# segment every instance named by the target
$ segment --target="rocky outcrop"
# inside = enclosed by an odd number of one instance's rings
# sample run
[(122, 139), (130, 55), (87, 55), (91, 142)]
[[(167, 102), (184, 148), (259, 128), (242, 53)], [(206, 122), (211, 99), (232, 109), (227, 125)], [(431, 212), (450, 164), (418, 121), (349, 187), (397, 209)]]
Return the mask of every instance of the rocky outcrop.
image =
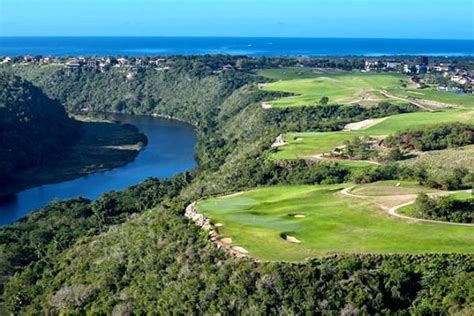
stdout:
[(245, 257), (248, 252), (244, 248), (236, 246), (230, 246), (229, 238), (224, 238), (221, 240), (217, 238), (217, 233), (215, 230), (208, 217), (203, 214), (197, 212), (196, 201), (186, 207), (185, 212), (185, 217), (191, 220), (202, 229), (209, 232), (208, 233), (210, 240), (214, 242), (218, 248), (223, 250), (232, 255), (238, 257)]
[(282, 134), (280, 134), (276, 139), (271, 146), (272, 147), (274, 148), (284, 146), (288, 144), (284, 139)]

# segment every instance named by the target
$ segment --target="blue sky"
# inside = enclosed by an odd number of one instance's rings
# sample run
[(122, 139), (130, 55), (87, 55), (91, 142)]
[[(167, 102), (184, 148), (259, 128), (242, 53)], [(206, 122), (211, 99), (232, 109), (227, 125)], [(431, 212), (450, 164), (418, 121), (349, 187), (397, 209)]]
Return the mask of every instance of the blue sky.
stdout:
[(474, 0), (274, 0), (21, 0), (0, 0), (0, 36), (211, 36), (331, 37), (400, 38), (474, 39)]

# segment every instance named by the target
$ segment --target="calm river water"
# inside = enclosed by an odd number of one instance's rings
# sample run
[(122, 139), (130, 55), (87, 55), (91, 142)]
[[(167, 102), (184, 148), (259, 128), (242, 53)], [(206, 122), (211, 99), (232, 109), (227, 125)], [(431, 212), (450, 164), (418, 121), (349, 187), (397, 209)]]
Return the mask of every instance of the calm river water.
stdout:
[(132, 185), (136, 184), (149, 177), (165, 178), (195, 167), (194, 148), (196, 141), (196, 134), (191, 126), (181, 122), (146, 116), (120, 115), (113, 115), (112, 118), (121, 122), (133, 124), (148, 137), (148, 145), (142, 150), (134, 161), (124, 166), (109, 171), (95, 173), (70, 181), (36, 187), (18, 193), (0, 202), (0, 225), (14, 222), (34, 210), (47, 205), (50, 201), (68, 199), (73, 197), (82, 196), (90, 199), (94, 199), (106, 192), (112, 190), (122, 190)]

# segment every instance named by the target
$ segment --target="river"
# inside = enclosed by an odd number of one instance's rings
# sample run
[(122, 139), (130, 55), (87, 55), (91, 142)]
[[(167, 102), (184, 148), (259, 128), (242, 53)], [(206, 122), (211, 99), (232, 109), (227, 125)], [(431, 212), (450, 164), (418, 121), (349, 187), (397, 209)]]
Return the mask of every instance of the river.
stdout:
[(74, 180), (53, 184), (44, 185), (22, 191), (0, 202), (0, 224), (7, 224), (12, 223), (34, 210), (45, 206), (52, 201), (68, 199), (74, 197), (81, 196), (91, 199), (95, 199), (105, 192), (112, 190), (121, 190), (138, 183), (149, 177), (166, 178), (195, 167), (196, 163), (194, 156), (194, 147), (196, 143), (196, 134), (190, 125), (177, 121), (147, 116), (119, 115), (113, 115), (109, 116), (118, 121), (134, 125), (148, 137), (148, 145), (142, 150), (134, 161), (124, 166), (107, 171), (94, 173)]

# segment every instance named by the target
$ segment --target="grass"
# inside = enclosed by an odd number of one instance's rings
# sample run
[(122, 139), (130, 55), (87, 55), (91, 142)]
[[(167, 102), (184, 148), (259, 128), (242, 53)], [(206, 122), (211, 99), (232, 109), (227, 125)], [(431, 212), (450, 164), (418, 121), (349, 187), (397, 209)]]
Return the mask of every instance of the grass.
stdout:
[[(219, 236), (231, 237), (234, 245), (244, 247), (254, 257), (265, 260), (299, 261), (308, 257), (325, 255), (333, 253), (440, 253), (451, 252), (474, 253), (474, 236), (472, 228), (433, 224), (416, 224), (391, 217), (368, 201), (344, 196), (337, 192), (347, 185), (315, 186), (287, 186), (266, 188), (250, 191), (234, 196), (209, 199), (198, 204), (198, 210), (208, 216), (215, 223), (223, 223), (218, 229)], [(282, 238), (281, 234), (287, 234), (301, 240), (300, 244), (290, 243)], [(304, 215), (304, 218), (297, 218), (293, 215)]]
[[(438, 91), (434, 86), (423, 90), (414, 88), (407, 76), (395, 73), (368, 73), (320, 70), (308, 68), (284, 68), (282, 69), (273, 69), (260, 71), (259, 74), (277, 81), (263, 87), (264, 90), (290, 93), (295, 95), (274, 100), (269, 102), (273, 107), (287, 107), (309, 105), (317, 105), (323, 96), (328, 96), (331, 103), (346, 104), (352, 104), (356, 103), (368, 106), (374, 105), (382, 101), (389, 101), (393, 103), (407, 103), (411, 99), (416, 99), (422, 103), (428, 101), (454, 105), (460, 107), (474, 107), (474, 97), (470, 96)], [(407, 99), (407, 101), (389, 98), (381, 94), (379, 90), (384, 90), (393, 95)]]
[[(205, 214), (214, 222), (223, 224), (218, 230), (219, 236), (231, 237), (234, 245), (244, 247), (252, 257), (265, 260), (299, 261), (308, 257), (325, 255), (335, 253), (474, 253), (474, 236), (472, 228), (436, 224), (414, 223), (391, 217), (370, 201), (343, 196), (338, 191), (351, 184), (319, 186), (286, 186), (263, 188), (246, 192), (239, 195), (221, 198), (214, 198), (198, 203), (198, 211)], [(289, 242), (281, 238), (282, 234), (287, 234), (301, 240), (299, 244)], [(293, 215), (304, 215), (304, 218), (298, 218)]]
[(455, 168), (464, 167), (474, 171), (474, 145), (457, 148), (449, 149), (425, 152), (418, 155), (417, 157), (405, 161), (402, 163), (409, 166), (413, 166), (421, 164), (426, 166), (431, 177), (440, 177), (452, 173)]
[(366, 105), (372, 105), (387, 99), (376, 90), (400, 87), (401, 81), (408, 83), (407, 77), (397, 74), (381, 74), (346, 72), (331, 72), (327, 73), (315, 73), (312, 75), (307, 73), (304, 75), (305, 79), (296, 79), (293, 74), (287, 77), (291, 79), (284, 79), (267, 85), (263, 89), (270, 91), (274, 91), (285, 92), (295, 94), (295, 96), (287, 97), (269, 102), (273, 107), (283, 107), (309, 105), (317, 105), (323, 96), (328, 96), (331, 103), (336, 103), (347, 104), (358, 103)]
[[(321, 133), (316, 132), (290, 133), (285, 134), (284, 138), (288, 145), (280, 147), (270, 154), (271, 159), (281, 160), (302, 159), (308, 159), (315, 155), (330, 152), (339, 146), (343, 145), (344, 141), (353, 139), (362, 136), (379, 136), (388, 135), (400, 131), (415, 127), (440, 123), (461, 122), (470, 123), (474, 123), (474, 111), (462, 110), (457, 109), (435, 112), (419, 112), (396, 115), (392, 116), (373, 126), (364, 130), (352, 131), (327, 132)], [(349, 162), (353, 164), (358, 162)]]

